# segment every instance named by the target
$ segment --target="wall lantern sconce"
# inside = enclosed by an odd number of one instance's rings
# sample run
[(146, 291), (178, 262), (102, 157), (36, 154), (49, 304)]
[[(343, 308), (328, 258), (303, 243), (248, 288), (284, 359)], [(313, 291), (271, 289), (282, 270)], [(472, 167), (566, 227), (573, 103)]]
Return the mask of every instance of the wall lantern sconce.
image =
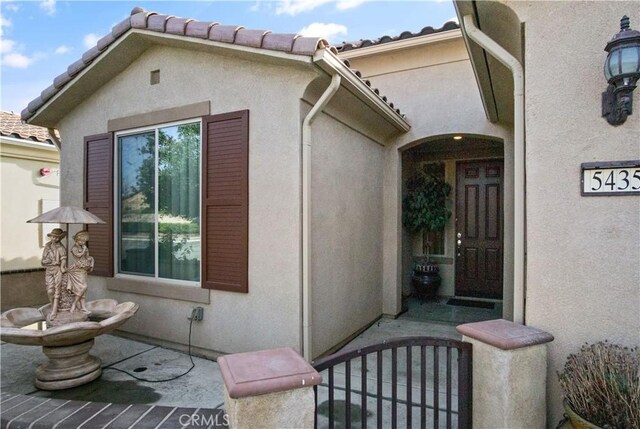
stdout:
[(619, 125), (625, 122), (628, 115), (632, 113), (633, 92), (636, 87), (636, 83), (640, 77), (640, 31), (630, 29), (630, 19), (625, 15), (621, 20), (620, 25), (621, 29), (606, 45), (605, 50), (608, 54), (604, 66), (604, 74), (609, 84), (606, 91), (602, 95), (602, 115), (612, 125)]

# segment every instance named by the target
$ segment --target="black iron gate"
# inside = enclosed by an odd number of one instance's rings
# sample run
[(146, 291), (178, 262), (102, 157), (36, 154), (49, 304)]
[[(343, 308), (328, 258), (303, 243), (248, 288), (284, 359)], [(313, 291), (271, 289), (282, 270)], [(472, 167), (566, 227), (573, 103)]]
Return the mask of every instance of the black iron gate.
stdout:
[(471, 428), (472, 344), (447, 339), (426, 337), (403, 337), (358, 349), (342, 351), (313, 362), (313, 367), (323, 375), (323, 383), (315, 387), (316, 411), (315, 428), (344, 428), (359, 427), (396, 428), (400, 427)]

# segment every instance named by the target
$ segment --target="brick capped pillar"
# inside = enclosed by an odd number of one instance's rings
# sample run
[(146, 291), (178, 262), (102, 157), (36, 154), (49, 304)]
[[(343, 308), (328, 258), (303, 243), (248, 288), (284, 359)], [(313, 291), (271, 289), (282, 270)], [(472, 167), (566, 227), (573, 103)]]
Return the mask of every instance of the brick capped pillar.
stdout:
[(537, 329), (500, 319), (461, 325), (456, 328), (463, 336), (463, 341), (473, 344), (473, 390), (472, 419), (474, 428), (546, 428), (546, 389), (547, 355), (546, 343), (553, 341), (553, 335)]
[(321, 382), (322, 378), (319, 373), (291, 348), (281, 348), (253, 352), (234, 354), (218, 358), (218, 362), (225, 384), (225, 405), (230, 428), (234, 429), (239, 428), (313, 428), (315, 407), (313, 387)]

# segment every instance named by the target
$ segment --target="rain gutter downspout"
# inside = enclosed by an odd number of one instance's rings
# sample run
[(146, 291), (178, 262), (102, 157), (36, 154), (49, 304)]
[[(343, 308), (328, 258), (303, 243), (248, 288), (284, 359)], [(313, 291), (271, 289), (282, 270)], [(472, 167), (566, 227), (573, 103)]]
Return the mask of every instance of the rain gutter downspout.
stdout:
[(325, 91), (318, 100), (304, 119), (302, 127), (302, 298), (302, 306), (303, 328), (302, 330), (303, 342), (302, 346), (304, 358), (308, 361), (312, 360), (311, 349), (312, 323), (311, 319), (310, 250), (310, 216), (311, 194), (311, 125), (319, 113), (322, 112), (328, 103), (335, 94), (339, 88), (341, 83), (341, 76), (337, 73), (332, 76), (331, 82)]
[(524, 133), (524, 77), (523, 68), (519, 61), (501, 46), (476, 27), (472, 15), (464, 15), (463, 20), (465, 31), (469, 38), (475, 42), (509, 69), (513, 73), (514, 89), (514, 268), (514, 275), (513, 318), (516, 323), (524, 324), (524, 264), (525, 254), (524, 250), (525, 218), (525, 168)]

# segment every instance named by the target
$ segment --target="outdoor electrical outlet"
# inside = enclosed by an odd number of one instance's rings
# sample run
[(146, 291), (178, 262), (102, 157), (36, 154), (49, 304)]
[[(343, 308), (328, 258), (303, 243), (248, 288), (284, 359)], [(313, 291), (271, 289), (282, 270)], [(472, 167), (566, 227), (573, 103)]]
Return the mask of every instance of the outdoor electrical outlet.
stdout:
[(202, 321), (203, 319), (203, 314), (204, 310), (203, 307), (196, 307), (192, 309), (191, 316), (187, 318), (190, 320), (197, 321)]

